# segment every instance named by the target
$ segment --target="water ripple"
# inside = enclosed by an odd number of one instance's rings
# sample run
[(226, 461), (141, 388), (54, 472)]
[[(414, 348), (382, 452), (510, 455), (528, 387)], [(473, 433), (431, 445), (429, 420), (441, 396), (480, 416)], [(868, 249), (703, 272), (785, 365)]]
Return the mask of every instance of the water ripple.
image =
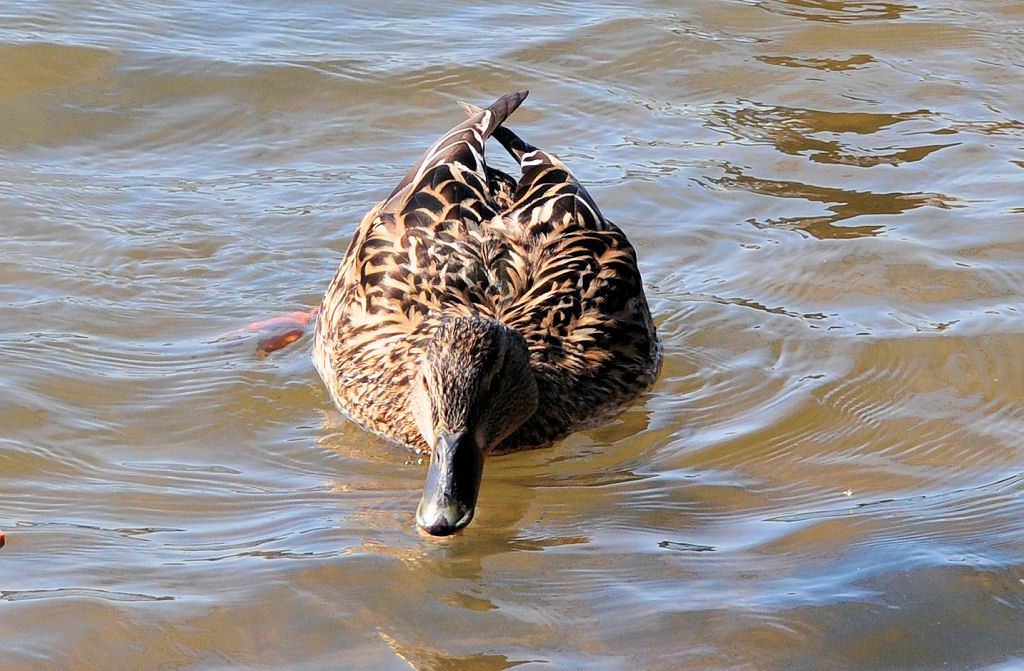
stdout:
[[(0, 324), (0, 525), (5, 535), (0, 645), (11, 668), (186, 667), (220, 665), (310, 668), (509, 667), (528, 662), (560, 668), (986, 668), (1020, 656), (1024, 388), (1021, 213), (1024, 35), (1014, 3), (763, 0), (688, 5), (552, 2), (475, 5), (197, 0), (175, 3), (12, 0), (0, 6)], [(460, 114), (455, 100), (482, 102), (519, 87), (533, 92), (511, 123), (518, 133), (564, 158), (635, 245), (666, 355), (655, 387), (623, 412), (543, 450), (488, 458), (475, 523), (458, 537), (420, 537), (412, 519), (426, 469), (421, 459), (364, 432), (334, 411), (309, 362), (307, 339), (260, 360), (244, 324), (315, 305), (365, 211), (388, 192), (413, 159)], [(487, 156), (510, 168), (497, 146)]]

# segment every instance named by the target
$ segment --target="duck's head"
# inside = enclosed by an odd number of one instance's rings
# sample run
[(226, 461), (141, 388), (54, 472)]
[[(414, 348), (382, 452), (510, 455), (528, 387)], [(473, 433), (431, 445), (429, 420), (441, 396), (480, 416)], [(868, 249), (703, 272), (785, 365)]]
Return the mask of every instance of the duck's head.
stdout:
[(536, 382), (529, 364), (529, 355), (524, 337), (516, 331), (494, 320), (475, 317), (447, 318), (437, 330), (426, 350), (412, 386), (410, 408), (422, 436), (432, 450), (424, 492), (416, 512), (417, 525), (432, 535), (449, 535), (466, 526), (473, 518), (485, 456), (535, 412), (538, 403)]

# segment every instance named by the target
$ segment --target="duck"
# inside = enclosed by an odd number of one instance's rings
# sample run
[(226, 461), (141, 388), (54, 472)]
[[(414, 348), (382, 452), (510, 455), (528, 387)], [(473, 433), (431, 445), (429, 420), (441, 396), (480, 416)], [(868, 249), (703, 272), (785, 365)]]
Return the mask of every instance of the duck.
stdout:
[[(431, 536), (446, 536), (462, 530), (473, 519), (486, 459), (491, 455), (544, 446), (628, 404), (652, 385), (660, 368), (661, 346), (644, 291), (635, 250), (622, 231), (606, 217), (567, 166), (550, 153), (530, 145), (503, 124), (529, 94), (521, 91), (504, 95), (485, 108), (461, 103), (469, 116), (436, 139), (387, 196), (362, 218), (315, 315), (312, 361), (336, 407), (368, 431), (429, 457), (425, 484), (415, 514), (416, 526)], [(521, 173), (518, 179), (485, 163), (484, 147), (492, 137), (512, 156)]]

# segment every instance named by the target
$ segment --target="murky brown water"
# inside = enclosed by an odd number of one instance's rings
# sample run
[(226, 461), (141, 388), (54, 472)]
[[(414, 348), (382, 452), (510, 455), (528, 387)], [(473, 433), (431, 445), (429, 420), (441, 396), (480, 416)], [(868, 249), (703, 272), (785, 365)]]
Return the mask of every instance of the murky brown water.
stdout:
[[(907, 3), (774, 0), (617, 4), (531, 3), (131, 2), (16, 0), (0, 6), (0, 525), (0, 667), (14, 669), (298, 668), (395, 669), (849, 669), (1020, 668), (1024, 663), (1024, 7), (1017, 0)], [(611, 422), (547, 449), (490, 460), (476, 520), (464, 534), (448, 540), (424, 538), (412, 524), (425, 467), (340, 418), (309, 363), (309, 339), (262, 360), (249, 342), (211, 343), (220, 332), (317, 303), (361, 214), (388, 191), (423, 148), (461, 115), (456, 99), (482, 103), (521, 86), (533, 92), (512, 125), (530, 141), (561, 154), (636, 244), (667, 353), (662, 377), (649, 395)]]

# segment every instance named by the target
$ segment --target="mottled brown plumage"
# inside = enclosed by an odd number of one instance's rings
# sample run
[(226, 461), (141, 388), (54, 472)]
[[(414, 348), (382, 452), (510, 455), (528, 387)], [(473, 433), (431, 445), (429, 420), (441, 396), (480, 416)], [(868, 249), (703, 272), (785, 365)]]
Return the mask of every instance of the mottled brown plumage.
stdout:
[[(527, 95), (524, 91), (502, 97), (485, 110), (466, 106), (471, 116), (433, 144), (388, 197), (365, 215), (323, 300), (315, 331), (314, 363), (337, 405), (364, 427), (417, 450), (431, 451), (451, 433), (468, 432), (481, 460), (486, 453), (544, 445), (649, 387), (658, 370), (660, 351), (632, 248), (622, 232), (602, 215), (587, 192), (560, 160), (523, 142), (502, 124)], [(484, 143), (492, 134), (520, 164), (522, 176), (517, 180), (484, 164)]]

